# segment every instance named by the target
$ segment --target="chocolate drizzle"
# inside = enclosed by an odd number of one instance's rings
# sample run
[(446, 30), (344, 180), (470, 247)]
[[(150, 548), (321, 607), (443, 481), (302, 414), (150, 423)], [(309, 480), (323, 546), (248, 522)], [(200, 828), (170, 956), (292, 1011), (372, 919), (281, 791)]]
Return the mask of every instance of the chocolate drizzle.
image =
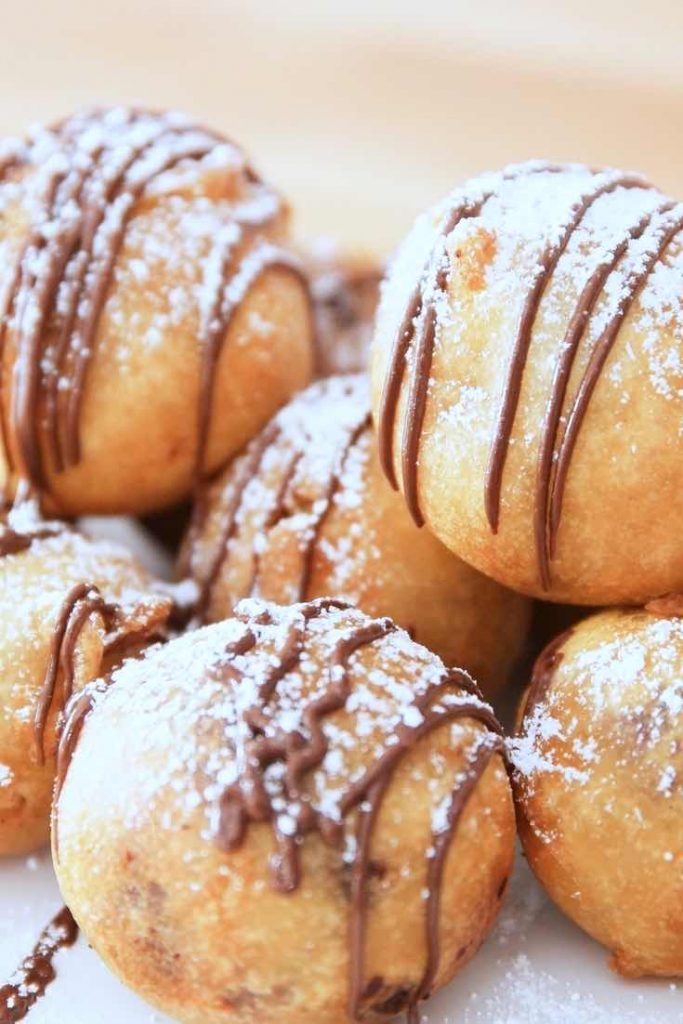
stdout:
[(543, 701), (552, 681), (554, 675), (564, 656), (562, 649), (574, 632), (572, 626), (551, 640), (539, 655), (534, 664), (531, 681), (524, 706), (524, 717), (530, 715), (539, 703)]
[[(56, 616), (51, 637), (47, 665), (33, 715), (33, 755), (38, 765), (44, 765), (47, 758), (46, 728), (51, 712), (64, 710), (73, 693), (76, 671), (75, 659), (82, 632), (91, 616), (95, 614), (100, 615), (105, 630), (104, 653), (124, 657), (128, 649), (138, 646), (143, 639), (149, 643), (163, 638), (147, 629), (131, 631), (123, 608), (118, 603), (106, 601), (95, 584), (87, 582), (79, 582), (72, 586), (62, 601)], [(55, 520), (43, 520), (29, 502), (22, 502), (21, 506), (0, 514), (0, 559), (28, 551), (36, 541), (73, 535), (75, 531), (70, 524)], [(56, 702), (58, 687), (60, 691), (58, 708)]]
[(206, 285), (210, 293), (198, 337), (201, 361), (195, 477), (202, 475), (210, 422), (215, 372), (225, 334), (247, 293), (269, 267), (280, 267), (304, 279), (297, 260), (265, 241), (262, 233), (280, 214), (280, 202), (249, 167), (240, 151), (229, 141), (176, 115), (130, 110), (95, 111), (75, 115), (29, 141), (19, 158), (0, 166), (0, 187), (20, 187), (31, 216), (30, 231), (13, 267), (8, 267), (0, 318), (0, 356), (9, 342), (15, 353), (8, 424), (2, 424), (9, 470), (35, 494), (47, 489), (45, 457), (59, 473), (80, 461), (79, 419), (88, 369), (95, 350), (97, 331), (130, 220), (149, 187), (164, 173), (217, 155), (222, 148), (250, 190), (246, 200), (232, 204), (232, 239), (219, 255), (219, 270)]
[[(274, 885), (283, 892), (295, 891), (300, 881), (300, 850), (303, 837), (315, 829), (327, 845), (337, 848), (343, 843), (344, 825), (314, 809), (303, 785), (305, 776), (320, 766), (329, 746), (321, 723), (326, 717), (344, 708), (351, 694), (348, 662), (352, 654), (382, 639), (397, 628), (389, 619), (368, 620), (345, 633), (335, 644), (327, 666), (328, 688), (303, 708), (302, 722), (307, 732), (272, 729), (267, 708), (284, 676), (295, 668), (304, 650), (306, 625), (325, 611), (349, 608), (344, 603), (323, 599), (300, 605), (301, 619), (292, 621), (282, 649), (254, 702), (241, 715), (251, 737), (245, 743), (242, 776), (222, 793), (216, 842), (222, 850), (234, 850), (244, 842), (250, 822), (271, 822), (278, 852), (274, 862)], [(481, 722), (488, 730), (482, 743), (463, 772), (463, 777), (452, 797), (445, 829), (431, 836), (434, 855), (428, 865), (425, 933), (427, 953), (424, 977), (405, 1002), (413, 1007), (430, 993), (439, 967), (439, 918), (441, 885), (447, 852), (469, 798), (494, 754), (503, 750), (502, 731), (492, 712), (483, 704), (470, 678), (457, 670), (445, 671), (440, 680), (415, 701), (419, 725), (398, 725), (391, 744), (360, 779), (350, 785), (339, 802), (342, 818), (357, 812), (356, 845), (351, 884), (349, 1013), (359, 1020), (364, 999), (364, 957), (367, 922), (372, 839), (385, 794), (404, 755), (422, 737), (448, 723), (465, 718)], [(288, 806), (297, 808), (293, 829), (283, 834), (262, 772), (277, 760), (284, 765), (283, 794)], [(251, 650), (257, 641), (248, 623), (240, 642), (227, 652), (231, 656)], [(443, 703), (442, 697), (451, 686), (471, 694), (473, 699)], [(232, 661), (227, 665), (227, 677), (239, 683), (240, 673)], [(260, 623), (270, 622), (266, 612)]]
[(24, 526), (18, 527), (10, 522), (10, 514), (0, 514), (0, 558), (11, 556), (29, 550), (36, 540), (45, 539), (59, 535), (69, 529), (67, 524), (37, 521), (28, 528)]
[[(209, 510), (206, 504), (200, 508), (190, 529), (181, 562), (181, 571), (192, 574), (198, 580), (199, 592), (195, 613), (197, 621), (206, 621), (214, 588), (229, 555), (230, 542), (236, 537), (249, 485), (263, 470), (266, 459), (276, 450), (282, 452), (282, 471), (261, 529), (266, 536), (286, 514), (290, 497), (296, 488), (297, 470), (306, 460), (306, 439), (292, 436), (285, 425), (289, 407), (280, 414), (252, 441), (227, 482), (231, 488), (229, 500), (223, 512), (221, 529), (207, 567), (200, 574), (194, 571), (199, 541)], [(340, 427), (336, 451), (326, 479), (320, 486), (320, 494), (312, 504), (311, 510), (301, 514), (301, 526), (299, 533), (301, 568), (299, 579), (291, 599), (295, 602), (305, 601), (309, 597), (316, 552), (319, 540), (343, 479), (344, 469), (352, 452), (371, 429), (371, 417), (365, 401), (353, 390), (359, 382), (359, 377), (337, 378), (335, 382), (347, 380), (349, 390), (344, 392), (345, 399), (354, 398), (353, 415), (348, 424)], [(259, 596), (260, 555), (254, 550), (252, 576), (246, 596)], [(319, 384), (310, 389), (310, 395), (315, 390), (323, 401), (334, 402), (334, 395), (326, 390), (326, 384)]]
[(55, 978), (54, 958), (60, 949), (72, 946), (76, 941), (78, 934), (78, 928), (69, 910), (65, 906), (55, 916), (41, 934), (31, 954), (25, 958), (8, 983), (0, 987), (0, 1024), (15, 1024), (25, 1018), (33, 1006), (44, 994), (47, 988)]
[(72, 695), (75, 678), (75, 653), (84, 627), (91, 615), (97, 612), (107, 623), (116, 611), (115, 607), (107, 604), (97, 588), (91, 584), (79, 583), (72, 587), (61, 605), (53, 631), (48, 664), (33, 720), (34, 754), (39, 764), (44, 764), (46, 756), (45, 743), (45, 730), (49, 714), (54, 705), (58, 678), (62, 678), (60, 704), (63, 709)]
[[(571, 461), (592, 395), (622, 326), (653, 269), (683, 226), (680, 207), (665, 199), (623, 232), (624, 236), (593, 271), (581, 292), (558, 353), (541, 434), (535, 494), (534, 527), (537, 560), (541, 585), (546, 591), (551, 585), (550, 562), (555, 557), (565, 489)], [(410, 373), (401, 440), (402, 486), (407, 506), (418, 526), (424, 522), (418, 495), (419, 449), (428, 397), (430, 373), (438, 324), (437, 307), (448, 286), (447, 238), (462, 220), (478, 218), (487, 202), (497, 194), (497, 186), (462, 198), (444, 218), (427, 265), (408, 302), (390, 352), (379, 409), (378, 432), (380, 461), (391, 486), (398, 488), (393, 451), (397, 411), (406, 371)], [(534, 328), (543, 297), (574, 234), (597, 201), (620, 189), (653, 190), (641, 177), (610, 171), (595, 175), (570, 208), (568, 215), (542, 253), (521, 305), (491, 447), (485, 482), (485, 511), (492, 533), (498, 532), (502, 483)], [(618, 306), (592, 348), (584, 374), (569, 410), (565, 429), (558, 439), (571, 371), (591, 317), (609, 279), (629, 251), (631, 243), (641, 238), (656, 223), (643, 265), (627, 276)], [(499, 185), (530, 174), (559, 173), (573, 169), (554, 165), (532, 164), (514, 168), (498, 176)]]
[[(405, 755), (423, 738), (453, 722), (466, 720), (484, 726), (483, 731), (474, 733), (443, 821), (433, 825), (429, 843), (433, 856), (426, 856), (425, 967), (420, 981), (401, 994), (401, 1005), (415, 1018), (416, 1006), (433, 988), (440, 966), (440, 895), (447, 855), (469, 799), (493, 757), (503, 749), (502, 730), (471, 679), (461, 671), (442, 668), (416, 689), (408, 714), (399, 714), (375, 759), (335, 797), (337, 811), (318, 799), (306, 780), (322, 770), (332, 734), (324, 727), (327, 719), (345, 709), (354, 690), (353, 675), (360, 670), (350, 661), (355, 654), (383, 641), (398, 628), (388, 619), (371, 620), (340, 601), (323, 598), (285, 610), (260, 602), (245, 602), (236, 609), (244, 630), (224, 649), (224, 657), (210, 669), (213, 679), (249, 694), (249, 699), (236, 708), (237, 716), (229, 731), (230, 753), (237, 775), (218, 796), (214, 824), (214, 844), (227, 853), (242, 847), (252, 826), (267, 824), (273, 834), (272, 885), (282, 893), (292, 893), (301, 882), (301, 853), (305, 837), (315, 832), (325, 845), (340, 852), (352, 850), (349, 922), (350, 961), (349, 1014), (359, 1020), (369, 1008), (381, 1012), (371, 999), (376, 990), (365, 981), (366, 935), (370, 910), (369, 889), (374, 873), (371, 849), (384, 798)], [(328, 615), (336, 637), (320, 670), (321, 689), (302, 705), (295, 722), (278, 717), (278, 707), (287, 692), (286, 676), (297, 669), (306, 653), (312, 622)], [(55, 837), (60, 794), (80, 731), (97, 698), (91, 687), (72, 699), (60, 741), (54, 817)], [(250, 658), (261, 654), (268, 627), (284, 625), (277, 652), (270, 651), (256, 676)]]

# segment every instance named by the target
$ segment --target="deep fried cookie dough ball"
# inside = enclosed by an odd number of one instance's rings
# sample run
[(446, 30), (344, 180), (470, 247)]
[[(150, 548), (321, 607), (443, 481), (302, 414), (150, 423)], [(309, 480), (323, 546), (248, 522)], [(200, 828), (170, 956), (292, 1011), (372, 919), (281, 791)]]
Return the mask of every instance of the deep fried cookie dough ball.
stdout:
[(18, 479), (46, 497), (45, 504), (65, 515), (149, 512), (184, 498), (191, 489), (193, 478), (214, 470), (247, 441), (292, 393), (307, 383), (312, 371), (312, 318), (307, 284), (299, 262), (286, 248), (288, 212), (278, 195), (259, 179), (236, 144), (180, 115), (117, 109), (80, 113), (0, 149), (0, 351), (3, 376), (2, 411), (6, 426), (0, 447), (0, 471), (14, 491)]
[(618, 171), (529, 163), (471, 181), (418, 221), (396, 258), (383, 291), (373, 349), (374, 404), (384, 471), (402, 490), (411, 513), (463, 559), (509, 587), (540, 597), (576, 604), (638, 603), (683, 587), (683, 546), (679, 525), (683, 518), (683, 374), (680, 354), (683, 337), (683, 208), (638, 177)]
[(283, 608), (257, 601), (242, 602), (235, 618), (195, 630), (115, 672), (109, 686), (86, 692), (72, 706), (60, 747), (60, 775), (53, 820), (53, 846), (62, 894), (94, 948), (128, 985), (183, 1024), (217, 1024), (229, 1018), (240, 1024), (338, 1024), (355, 1019), (386, 1020), (446, 983), (477, 949), (495, 917), (513, 859), (514, 819), (497, 724), (465, 674), (451, 670), (391, 624), (328, 600)]
[(151, 593), (151, 581), (136, 561), (120, 548), (102, 542), (96, 543), (58, 523), (35, 520), (25, 509), (0, 519), (0, 855), (26, 852), (46, 843), (55, 766), (56, 731), (67, 697), (124, 657), (138, 651), (163, 628), (171, 608), (168, 598)]
[(341, 253), (333, 243), (321, 238), (302, 253), (310, 280), (316, 327), (316, 374), (321, 377), (366, 370), (381, 284), (384, 272), (382, 265), (368, 257)]
[(518, 820), (527, 860), (553, 900), (577, 923), (612, 952), (611, 966), (623, 976), (683, 976), (683, 617), (683, 600), (652, 603), (650, 610), (606, 611), (582, 621), (548, 647), (537, 664), (519, 735), (512, 748)]
[(283, 604), (331, 594), (347, 600), (373, 615), (389, 615), (449, 664), (464, 666), (479, 682), (488, 696), (503, 685), (523, 646), (529, 617), (529, 602), (475, 571), (453, 555), (427, 531), (417, 531), (401, 500), (385, 482), (377, 461), (369, 410), (369, 393), (365, 376), (341, 376), (313, 385), (282, 410), (243, 454), (217, 478), (198, 508), (180, 564), (200, 584), (199, 618), (214, 622), (228, 616), (237, 601), (252, 594)]

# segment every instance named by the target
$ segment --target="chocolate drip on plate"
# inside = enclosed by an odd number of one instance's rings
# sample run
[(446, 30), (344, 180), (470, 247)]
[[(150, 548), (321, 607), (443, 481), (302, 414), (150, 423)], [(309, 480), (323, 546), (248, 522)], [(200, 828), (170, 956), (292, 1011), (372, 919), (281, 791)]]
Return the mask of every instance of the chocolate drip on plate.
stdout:
[(55, 978), (54, 958), (60, 949), (72, 946), (76, 941), (78, 934), (78, 927), (68, 909), (64, 907), (55, 916), (41, 934), (31, 954), (25, 958), (8, 983), (0, 987), (0, 1024), (15, 1024), (24, 1019), (37, 1001), (44, 995), (47, 988)]

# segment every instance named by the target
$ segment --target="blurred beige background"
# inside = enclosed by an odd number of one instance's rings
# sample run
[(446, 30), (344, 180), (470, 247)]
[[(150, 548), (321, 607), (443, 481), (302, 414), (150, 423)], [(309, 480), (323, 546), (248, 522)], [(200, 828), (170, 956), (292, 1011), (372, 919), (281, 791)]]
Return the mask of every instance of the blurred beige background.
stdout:
[(0, 30), (0, 132), (17, 132), (28, 121), (53, 118), (82, 103), (131, 101), (187, 109), (242, 141), (260, 167), (294, 202), (300, 234), (336, 234), (346, 245), (385, 251), (403, 235), (415, 213), (469, 173), (532, 156), (615, 164), (641, 169), (666, 188), (683, 195), (683, 0), (497, 0), (463, 3), (428, 0), (346, 0), (341, 4), (299, 0), (295, 5), (269, 0), (3, 0)]

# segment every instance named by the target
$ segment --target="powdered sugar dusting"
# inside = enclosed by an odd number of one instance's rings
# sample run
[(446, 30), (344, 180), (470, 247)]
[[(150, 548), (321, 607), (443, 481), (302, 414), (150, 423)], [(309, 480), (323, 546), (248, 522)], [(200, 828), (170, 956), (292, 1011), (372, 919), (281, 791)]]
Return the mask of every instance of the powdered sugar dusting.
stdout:
[[(326, 693), (332, 680), (326, 668), (338, 643), (370, 620), (356, 609), (328, 609), (304, 622), (302, 606), (284, 608), (252, 599), (237, 606), (238, 617), (188, 633), (167, 645), (149, 650), (141, 661), (126, 663), (113, 674), (110, 685), (94, 685), (92, 723), (98, 723), (100, 705), (110, 725), (98, 740), (98, 765), (93, 765), (94, 778), (83, 783), (97, 785), (103, 802), (112, 801), (111, 812), (127, 830), (144, 826), (162, 805), (156, 827), (174, 830), (182, 827), (199, 810), (203, 817), (202, 833), (208, 841), (216, 833), (220, 795), (244, 776), (252, 733), (244, 713), (257, 703), (261, 685), (286, 648), (292, 627), (305, 628), (305, 645), (296, 666), (279, 679), (274, 693), (264, 706), (266, 738), (295, 732), (308, 736), (305, 709)], [(321, 721), (328, 751), (305, 787), (310, 806), (329, 821), (342, 823), (342, 802), (349, 787), (361, 781), (370, 767), (397, 743), (397, 730), (418, 730), (424, 717), (417, 703), (434, 689), (429, 711), (438, 717), (463, 704), (487, 709), (483, 702), (445, 681), (443, 663), (396, 628), (349, 657), (348, 668), (351, 692), (343, 708)], [(285, 763), (279, 759), (263, 765), (263, 781), (283, 835), (289, 835), (300, 808), (289, 801), (284, 783)], [(135, 751), (135, 786), (113, 786), (106, 778), (124, 750)], [(477, 746), (481, 728), (462, 721), (458, 741)], [(244, 654), (228, 653), (249, 629), (257, 638), (256, 645)], [(449, 769), (438, 757), (429, 769), (437, 777)], [(60, 832), (60, 844), (69, 843), (68, 826)]]

